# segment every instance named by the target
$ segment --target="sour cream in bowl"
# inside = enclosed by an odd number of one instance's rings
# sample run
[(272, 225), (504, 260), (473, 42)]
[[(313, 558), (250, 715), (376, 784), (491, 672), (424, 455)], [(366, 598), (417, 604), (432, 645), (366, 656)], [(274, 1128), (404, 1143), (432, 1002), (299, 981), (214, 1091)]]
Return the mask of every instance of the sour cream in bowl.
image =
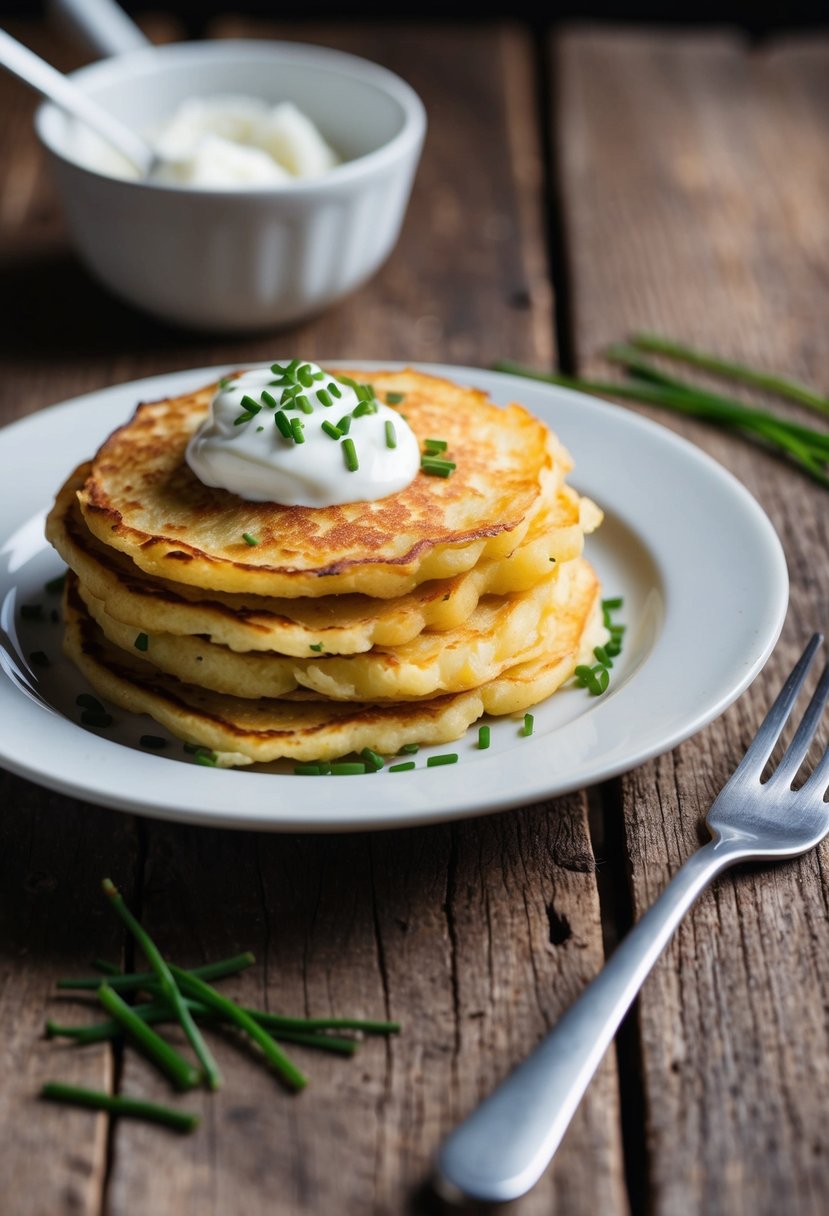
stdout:
[[(379, 268), (394, 247), (402, 224), (425, 133), (425, 114), (419, 98), (404, 81), (380, 66), (342, 52), (291, 43), (225, 40), (138, 49), (73, 72), (73, 81), (137, 132), (174, 132), (198, 118), (198, 105), (221, 109), (227, 97), (242, 95), (263, 111), (271, 128), (261, 147), (205, 130), (213, 139), (178, 170), (142, 181), (119, 168), (94, 134), (47, 102), (37, 111), (36, 129), (48, 152), (77, 250), (91, 273), (118, 296), (166, 320), (199, 329), (238, 331), (280, 327), (316, 313), (355, 289)], [(307, 139), (311, 125), (319, 140)], [(316, 156), (317, 170), (305, 171)]]

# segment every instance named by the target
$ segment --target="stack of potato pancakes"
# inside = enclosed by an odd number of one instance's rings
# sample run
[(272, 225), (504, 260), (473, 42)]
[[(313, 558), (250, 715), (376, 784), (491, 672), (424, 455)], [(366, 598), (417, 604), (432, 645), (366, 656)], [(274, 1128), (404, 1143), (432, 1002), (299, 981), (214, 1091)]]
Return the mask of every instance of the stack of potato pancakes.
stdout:
[(377, 399), (400, 411), (424, 448), (429, 437), (446, 443), (440, 455), (456, 466), (450, 477), (420, 472), (407, 488), (379, 501), (315, 508), (253, 502), (201, 483), (184, 460), (188, 440), (207, 414), (216, 386), (177, 398), (142, 405), (65, 484), (48, 519), (47, 536), (70, 567), (65, 597), (65, 650), (99, 694), (126, 710), (147, 714), (186, 742), (213, 750), (223, 766), (276, 760), (325, 761), (369, 748), (389, 756), (407, 744), (435, 744), (457, 739), (480, 716), (520, 713), (554, 692), (604, 639), (598, 579), (582, 555), (583, 536), (600, 522), (600, 510), (564, 484), (571, 459), (548, 428), (517, 404), (499, 409), (482, 392), (409, 370), (365, 373), (349, 369), (348, 376), (373, 386)]

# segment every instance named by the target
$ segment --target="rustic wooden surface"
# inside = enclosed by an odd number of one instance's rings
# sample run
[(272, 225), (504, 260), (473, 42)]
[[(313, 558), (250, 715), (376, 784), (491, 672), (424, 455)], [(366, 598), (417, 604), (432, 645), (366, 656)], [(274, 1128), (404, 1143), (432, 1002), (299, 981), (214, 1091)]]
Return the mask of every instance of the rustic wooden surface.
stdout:
[[(430, 1207), (423, 1186), (439, 1139), (532, 1046), (600, 966), (605, 950), (651, 900), (698, 840), (701, 819), (806, 633), (829, 619), (826, 493), (752, 446), (688, 421), (659, 417), (728, 465), (768, 509), (791, 563), (792, 605), (779, 649), (748, 695), (697, 738), (615, 783), (515, 813), (420, 831), (331, 838), (237, 834), (147, 822), (63, 798), (6, 774), (0, 777), (0, 1077), (0, 1177), (9, 1216), (223, 1213), (401, 1213)], [(226, 340), (173, 331), (108, 298), (75, 262), (30, 126), (32, 100), (16, 83), (0, 78), (0, 141), (6, 166), (0, 200), (0, 264), (7, 306), (0, 344), (0, 419), (7, 421), (82, 391), (157, 371), (267, 357), (278, 347), (321, 357), (411, 358), (486, 365), (500, 355), (550, 365), (557, 353), (580, 370), (601, 371), (601, 347), (637, 325), (659, 329), (825, 384), (828, 380), (826, 199), (829, 195), (829, 44), (813, 39), (750, 51), (736, 35), (567, 30), (538, 41), (511, 27), (350, 24), (279, 29), (278, 34), (342, 47), (381, 61), (411, 80), (431, 114), (428, 142), (402, 238), (384, 270), (352, 299), (285, 335)], [(826, 851), (797, 863), (729, 878), (701, 902), (648, 983), (639, 1006), (584, 1102), (551, 1169), (517, 1213), (822, 1213), (829, 1184), (829, 1134), (821, 1111), (829, 1074)], [(187, 964), (252, 947), (259, 962), (228, 990), (274, 1009), (400, 1017), (405, 1033), (388, 1044), (369, 1040), (352, 1062), (296, 1051), (314, 1082), (293, 1099), (229, 1040), (216, 1044), (227, 1085), (203, 1102), (204, 1128), (185, 1142), (151, 1128), (43, 1106), (34, 1096), (41, 1081), (56, 1077), (163, 1098), (164, 1088), (133, 1052), (70, 1048), (38, 1037), (44, 1016), (73, 1011), (52, 996), (55, 976), (85, 969), (91, 954), (129, 952), (96, 892), (104, 872), (118, 879), (165, 950)], [(40, 26), (19, 24), (14, 31), (66, 68), (81, 60)], [(214, 24), (213, 35), (275, 33), (228, 19)], [(156, 20), (154, 38), (176, 33)]]

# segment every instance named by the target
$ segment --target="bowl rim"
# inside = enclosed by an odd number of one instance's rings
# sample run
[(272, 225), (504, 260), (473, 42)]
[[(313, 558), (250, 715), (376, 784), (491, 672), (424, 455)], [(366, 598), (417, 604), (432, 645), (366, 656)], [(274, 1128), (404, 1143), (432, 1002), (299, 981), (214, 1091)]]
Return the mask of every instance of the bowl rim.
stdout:
[(156, 58), (213, 61), (237, 57), (248, 60), (263, 57), (288, 58), (332, 68), (373, 85), (398, 103), (403, 113), (402, 127), (392, 138), (374, 150), (337, 165), (318, 178), (300, 179), (268, 187), (243, 188), (233, 187), (194, 188), (167, 182), (117, 177), (84, 164), (68, 153), (50, 133), (49, 127), (61, 112), (60, 107), (48, 100), (41, 102), (34, 115), (34, 127), (41, 144), (57, 159), (78, 173), (116, 187), (184, 197), (188, 200), (236, 198), (257, 201), (289, 197), (293, 199), (323, 195), (339, 186), (361, 181), (411, 153), (417, 153), (426, 133), (427, 119), (424, 104), (411, 85), (389, 69), (368, 59), (337, 49), (300, 42), (259, 39), (218, 39), (194, 42), (172, 43), (140, 49), (94, 62), (67, 74), (81, 88), (89, 82), (115, 80), (134, 67), (139, 67)]

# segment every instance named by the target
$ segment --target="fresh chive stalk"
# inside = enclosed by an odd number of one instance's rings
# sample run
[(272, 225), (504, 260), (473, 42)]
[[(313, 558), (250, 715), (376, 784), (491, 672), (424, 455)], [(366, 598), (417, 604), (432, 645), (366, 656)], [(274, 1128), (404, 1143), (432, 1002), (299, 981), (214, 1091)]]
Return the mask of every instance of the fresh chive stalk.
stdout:
[(113, 1115), (137, 1118), (161, 1124), (181, 1132), (191, 1132), (199, 1125), (198, 1115), (144, 1101), (49, 1081), (41, 1088), (41, 1097), (48, 1100), (105, 1111)]
[[(288, 1086), (295, 1090), (303, 1089), (308, 1080), (282, 1050), (273, 1038), (247, 1011), (230, 1000), (199, 978), (173, 964), (170, 969), (174, 989), (179, 984), (183, 991), (217, 1012), (227, 1020), (246, 1032), (251, 1039), (261, 1048), (267, 1060)], [(188, 1016), (192, 1019), (192, 1014), (187, 1010)]]
[[(209, 1087), (215, 1090), (221, 1086), (222, 1078), (217, 1064), (183, 999), (172, 972), (151, 937), (129, 910), (117, 889), (110, 879), (105, 879), (102, 884), (103, 890), (117, 914), (132, 934), (145, 956), (157, 978), (162, 995), (176, 1013), (184, 1031), (203, 1068)], [(192, 983), (203, 984), (202, 980), (192, 976)]]
[(192, 1088), (199, 1084), (201, 1074), (182, 1055), (171, 1046), (119, 996), (115, 990), (104, 982), (98, 990), (98, 999), (106, 1011), (119, 1024), (144, 1052), (172, 1082), (177, 1088), (184, 1090)]
[[(236, 974), (255, 963), (255, 955), (250, 952), (244, 952), (237, 955), (189, 969), (190, 973), (204, 980), (212, 980), (224, 978)], [(130, 973), (112, 976), (108, 981), (109, 986), (120, 991), (140, 990), (150, 988), (158, 983), (158, 976), (153, 970), (139, 973)], [(64, 990), (97, 990), (101, 982), (99, 977), (84, 977), (77, 979), (62, 979), (57, 981), (57, 988)]]

